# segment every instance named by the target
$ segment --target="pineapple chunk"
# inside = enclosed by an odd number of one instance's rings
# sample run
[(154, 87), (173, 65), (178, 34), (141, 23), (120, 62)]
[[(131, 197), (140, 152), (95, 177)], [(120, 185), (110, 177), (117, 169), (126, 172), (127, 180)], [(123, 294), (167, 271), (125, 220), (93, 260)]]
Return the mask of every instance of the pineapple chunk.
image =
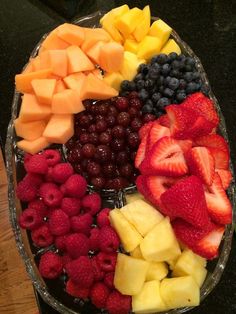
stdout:
[(148, 34), (150, 27), (151, 18), (150, 9), (149, 5), (148, 5), (144, 7), (143, 11), (142, 18), (139, 23), (136, 27), (133, 33), (133, 34), (135, 38), (138, 42), (142, 41), (143, 38)]
[(181, 50), (179, 46), (175, 41), (174, 39), (169, 39), (165, 45), (161, 50), (161, 53), (167, 54), (167, 55), (171, 53), (172, 52), (174, 52), (178, 54), (178, 55), (181, 54)]
[(138, 50), (138, 44), (136, 40), (130, 39), (126, 39), (124, 45), (124, 49), (125, 51), (129, 51), (136, 54)]
[(114, 209), (110, 211), (109, 215), (111, 224), (119, 235), (121, 242), (125, 250), (125, 251), (130, 252), (134, 250), (141, 242), (143, 238), (133, 225), (131, 225), (120, 211), (119, 209)]
[(101, 22), (103, 29), (107, 31), (109, 33), (113, 40), (117, 42), (122, 44), (123, 42), (123, 38), (119, 31), (118, 31), (114, 25), (114, 21), (115, 21), (113, 16), (111, 15), (109, 15), (108, 17)]
[(106, 19), (108, 16), (112, 16), (114, 18), (120, 17), (121, 16), (130, 10), (129, 9), (129, 8), (127, 4), (120, 6), (115, 8), (111, 10), (107, 13), (100, 19), (100, 23), (103, 24), (103, 23)]
[(133, 258), (144, 259), (141, 252), (139, 245), (138, 247), (136, 247), (131, 253), (130, 251), (130, 256), (135, 257)]
[(168, 268), (166, 264), (167, 263), (161, 262), (150, 262), (146, 277), (146, 281), (157, 280), (161, 280), (167, 276), (168, 272)]
[(151, 36), (158, 37), (161, 41), (161, 46), (163, 47), (167, 41), (172, 31), (172, 28), (163, 21), (164, 20), (158, 19), (157, 21), (153, 22), (150, 28), (149, 35)]
[(114, 285), (116, 289), (120, 292), (125, 295), (134, 295), (138, 294), (141, 290), (144, 283), (149, 264), (145, 260), (137, 259), (121, 253), (118, 253), (115, 271), (114, 280)]
[(184, 276), (186, 277), (170, 278), (166, 278), (162, 280), (160, 287), (160, 294), (164, 302), (167, 306), (170, 309), (188, 306), (195, 306), (199, 305), (200, 301), (200, 289), (193, 278), (190, 276)]
[(104, 80), (108, 85), (112, 87), (118, 91), (119, 91), (121, 82), (124, 80), (123, 76), (118, 72), (114, 72), (110, 73), (106, 73), (103, 78)]
[(159, 262), (163, 261), (172, 260), (176, 258), (177, 256), (181, 254), (181, 251), (170, 223), (169, 217), (166, 217), (151, 230), (145, 237), (141, 242), (140, 247), (142, 254), (146, 260)]
[(121, 208), (121, 212), (125, 217), (138, 231), (142, 236), (144, 236), (157, 224), (164, 218), (163, 215), (152, 206), (143, 200), (137, 200)]
[(126, 203), (129, 204), (135, 201), (140, 199), (144, 199), (143, 195), (137, 192), (136, 193), (130, 194), (126, 194)]
[(168, 263), (170, 270), (173, 270), (178, 257), (176, 259), (172, 260), (167, 260), (166, 262)]
[(142, 16), (142, 10), (141, 10), (136, 7), (134, 7), (124, 14), (118, 17), (115, 21), (115, 26), (125, 37), (129, 37), (127, 36), (132, 33), (138, 24)]
[(140, 43), (138, 48), (138, 52), (137, 54), (138, 58), (142, 58), (143, 59), (148, 60), (154, 55), (159, 53), (161, 49), (162, 45), (161, 41), (159, 38), (147, 35), (144, 38)]
[(160, 295), (160, 281), (156, 280), (152, 280), (154, 281), (145, 282), (140, 293), (132, 297), (132, 308), (133, 312), (140, 314), (145, 313), (152, 313), (166, 310), (167, 309)]
[(142, 63), (145, 63), (145, 60), (139, 60), (135, 54), (128, 51), (125, 51), (124, 54), (124, 58), (122, 67), (120, 71), (120, 72), (123, 76), (125, 80), (133, 80), (133, 79), (137, 73), (138, 66)]

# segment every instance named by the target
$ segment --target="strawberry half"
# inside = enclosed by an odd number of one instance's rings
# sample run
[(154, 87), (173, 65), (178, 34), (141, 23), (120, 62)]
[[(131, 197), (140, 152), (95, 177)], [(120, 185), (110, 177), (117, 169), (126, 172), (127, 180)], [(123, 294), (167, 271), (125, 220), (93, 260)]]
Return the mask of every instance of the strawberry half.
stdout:
[(194, 139), (194, 146), (204, 146), (208, 148), (215, 148), (229, 152), (228, 151), (228, 145), (225, 139), (221, 136), (217, 134), (212, 134), (208, 135), (197, 138)]
[(214, 148), (208, 147), (208, 149), (213, 157), (215, 162), (215, 168), (228, 170), (229, 166), (229, 151), (223, 150), (217, 149), (219, 148)]
[(216, 171), (218, 174), (221, 180), (222, 186), (224, 190), (227, 190), (232, 180), (232, 175), (231, 171), (222, 169), (216, 169)]
[(160, 123), (159, 124), (168, 128), (170, 128), (170, 122), (169, 118), (167, 114), (163, 115), (156, 120)]
[(204, 229), (208, 228), (210, 221), (208, 213), (207, 206), (204, 194), (204, 191), (202, 183), (198, 177), (194, 176), (191, 176), (180, 180), (161, 195), (161, 202), (163, 205), (168, 216), (173, 217), (180, 218), (186, 221), (194, 226), (199, 228)]
[(223, 188), (222, 183), (220, 177), (216, 172), (215, 174), (212, 185), (206, 187), (205, 196), (206, 201), (209, 215), (214, 222), (221, 224), (228, 224), (232, 222), (232, 207), (230, 202)]
[(214, 159), (207, 148), (203, 147), (194, 147), (185, 154), (185, 158), (189, 169), (189, 172), (194, 175), (201, 179), (206, 185), (210, 185), (212, 184), (215, 170), (214, 163)]
[(146, 123), (140, 128), (138, 134), (139, 132), (139, 136), (141, 140), (145, 135), (146, 135), (148, 134), (153, 124), (153, 121), (149, 121), (151, 122)]
[(144, 135), (139, 146), (135, 157), (135, 161), (134, 163), (136, 168), (139, 168), (140, 165), (144, 159), (146, 154), (147, 144), (148, 133)]
[(147, 142), (147, 147), (148, 151), (150, 150), (157, 141), (166, 136), (170, 136), (170, 132), (169, 128), (165, 127), (161, 125), (156, 121), (155, 121), (150, 129)]

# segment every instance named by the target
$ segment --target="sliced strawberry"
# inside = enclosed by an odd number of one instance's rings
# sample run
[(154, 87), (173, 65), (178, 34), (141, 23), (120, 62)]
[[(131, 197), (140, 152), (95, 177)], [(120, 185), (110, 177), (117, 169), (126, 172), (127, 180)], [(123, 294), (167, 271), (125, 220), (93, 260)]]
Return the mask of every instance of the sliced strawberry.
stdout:
[(220, 177), (216, 172), (215, 174), (212, 185), (206, 187), (205, 196), (208, 209), (208, 212), (214, 222), (221, 224), (228, 224), (232, 222), (232, 207), (230, 202), (223, 188)]
[(155, 121), (150, 129), (147, 142), (147, 149), (148, 151), (152, 148), (155, 143), (163, 137), (168, 136), (170, 136), (170, 132), (169, 128), (165, 127), (161, 125), (156, 121)]
[(225, 139), (221, 136), (217, 134), (212, 134), (204, 136), (194, 139), (194, 145), (192, 146), (204, 146), (208, 148), (215, 148), (229, 152), (228, 151), (228, 145)]
[(192, 147), (192, 140), (176, 140), (177, 143), (181, 148), (183, 152), (184, 153), (188, 152)]
[(167, 114), (163, 115), (156, 120), (160, 123), (159, 124), (168, 128), (170, 128), (170, 122), (169, 118)]
[(191, 128), (188, 128), (190, 129), (186, 131), (186, 136), (187, 136), (194, 139), (194, 138), (210, 134), (212, 131), (214, 127), (214, 124), (207, 120), (202, 116), (198, 116), (196, 120), (193, 124)]
[(224, 150), (221, 150), (217, 148), (214, 148), (208, 147), (208, 149), (213, 157), (215, 161), (215, 168), (228, 170), (229, 166), (229, 152)]
[(153, 121), (149, 121), (151, 122), (146, 123), (140, 128), (138, 134), (139, 132), (139, 136), (141, 140), (146, 134), (148, 134), (153, 124)]
[(232, 180), (232, 175), (231, 171), (222, 169), (216, 169), (216, 171), (220, 177), (223, 189), (226, 190), (227, 190)]
[(180, 218), (186, 221), (196, 227), (203, 229), (208, 228), (210, 221), (208, 214), (207, 206), (204, 194), (204, 191), (202, 183), (198, 177), (194, 176), (191, 176), (180, 180), (161, 195), (161, 202), (164, 206), (166, 212), (168, 216), (172, 217)]
[(148, 175), (175, 176), (180, 176), (185, 175), (188, 171), (187, 164), (186, 164), (182, 150), (177, 141), (170, 137), (162, 137), (158, 142), (154, 144), (152, 148), (147, 154), (140, 167), (141, 174)]
[(203, 181), (206, 185), (210, 185), (212, 184), (215, 171), (214, 163), (214, 159), (213, 157), (207, 148), (203, 147), (194, 147), (185, 154), (185, 157), (189, 170), (190, 173), (196, 176)]
[(140, 165), (144, 159), (146, 154), (147, 143), (148, 133), (144, 135), (138, 148), (135, 158), (135, 167), (138, 168), (139, 168)]

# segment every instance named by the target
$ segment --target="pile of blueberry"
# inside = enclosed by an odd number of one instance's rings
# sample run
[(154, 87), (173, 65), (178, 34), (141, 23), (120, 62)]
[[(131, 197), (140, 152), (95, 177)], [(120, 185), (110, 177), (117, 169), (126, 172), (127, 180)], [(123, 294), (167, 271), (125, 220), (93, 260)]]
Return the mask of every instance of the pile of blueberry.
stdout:
[(121, 85), (121, 95), (125, 95), (132, 91), (137, 91), (143, 103), (142, 112), (155, 114), (158, 117), (164, 113), (165, 113), (164, 107), (172, 103), (181, 103), (188, 95), (198, 91), (206, 93), (208, 92), (206, 87), (202, 82), (200, 75), (196, 67), (194, 59), (188, 56), (182, 54), (178, 55), (173, 52), (168, 55), (160, 54), (153, 57), (148, 64), (141, 64), (139, 67), (138, 72), (133, 81), (123, 81)]

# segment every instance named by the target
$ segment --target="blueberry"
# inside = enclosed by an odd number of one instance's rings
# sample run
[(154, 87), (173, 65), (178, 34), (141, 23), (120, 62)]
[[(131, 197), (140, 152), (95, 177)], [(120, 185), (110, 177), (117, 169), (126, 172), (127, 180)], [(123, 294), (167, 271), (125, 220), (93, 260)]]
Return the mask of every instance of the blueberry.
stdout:
[(159, 92), (162, 93), (163, 93), (165, 87), (162, 85), (159, 87)]
[(163, 110), (157, 109), (159, 108), (155, 108), (154, 107), (153, 112), (157, 117), (159, 117), (164, 114), (165, 114), (165, 111)]
[(170, 82), (171, 78), (172, 77), (168, 76), (164, 79), (164, 85), (167, 86), (168, 86), (169, 82)]
[(179, 70), (175, 69), (173, 69), (170, 73), (169, 75), (176, 78), (180, 78), (181, 76), (181, 74)]
[(171, 61), (176, 60), (178, 56), (177, 53), (173, 52), (172, 51), (169, 55), (170, 62)]
[(198, 72), (193, 72), (193, 80), (198, 80), (200, 77), (200, 73)]
[(151, 65), (156, 64), (154, 63), (158, 63), (158, 55), (156, 55), (152, 57), (150, 61)]
[(149, 105), (149, 106), (153, 107), (153, 101), (151, 99), (147, 99), (147, 102), (146, 100), (145, 105)]
[(129, 90), (130, 82), (131, 81), (125, 80), (123, 82), (122, 80), (121, 86), (120, 86), (122, 91), (129, 91), (130, 89)]
[(162, 109), (166, 106), (170, 104), (170, 100), (168, 98), (164, 97), (160, 99), (159, 99), (157, 103), (157, 106)]
[(190, 82), (189, 84), (188, 82), (186, 89), (186, 93), (189, 94), (196, 92), (198, 89), (198, 84), (194, 82)]
[(152, 100), (155, 104), (161, 97), (161, 94), (159, 93), (155, 93), (153, 94), (152, 95)]
[(163, 76), (159, 76), (159, 77), (156, 82), (157, 86), (162, 86), (164, 82), (164, 77)]
[(181, 61), (185, 61), (186, 60), (186, 56), (182, 54), (180, 54), (179, 56), (178, 54), (177, 60)]
[(166, 63), (168, 60), (168, 56), (165, 54), (160, 54), (156, 56), (156, 60), (158, 60), (156, 62), (162, 65)]
[(179, 103), (183, 101), (184, 101), (184, 100), (186, 97), (186, 93), (183, 91), (182, 91), (178, 93), (177, 92), (176, 99)]
[(177, 89), (179, 86), (179, 80), (177, 78), (173, 77), (169, 80), (169, 81), (168, 85), (170, 89), (174, 90), (173, 91)]
[(169, 98), (172, 98), (174, 94), (174, 91), (173, 90), (169, 88), (165, 88), (163, 92), (163, 95)]
[(143, 89), (145, 85), (145, 81), (141, 79), (140, 80), (136, 82), (136, 86), (137, 90), (139, 90)]
[(161, 71), (164, 76), (167, 76), (169, 73), (171, 69), (171, 66), (167, 63), (165, 63), (162, 67)]
[(129, 93), (128, 91), (122, 91), (118, 94), (123, 97), (128, 97)]
[(143, 79), (143, 75), (140, 73), (139, 73), (135, 76), (134, 81), (137, 82), (138, 82), (138, 81)]
[(183, 76), (183, 77), (187, 82), (191, 82), (193, 79), (193, 73), (191, 72), (186, 72)]
[[(148, 76), (152, 79), (156, 79), (158, 78), (160, 73), (160, 69), (156, 68), (157, 67), (152, 66), (149, 71)], [(153, 64), (156, 65), (158, 64)]]
[(174, 60), (172, 63), (172, 69), (178, 69), (182, 66), (181, 65), (180, 61)]
[(151, 105), (147, 104), (145, 104), (142, 108), (142, 112), (145, 113), (152, 113), (153, 109), (153, 107)]
[(141, 89), (139, 93), (139, 96), (142, 101), (143, 101), (147, 100), (149, 96), (148, 92), (144, 89)]
[(184, 79), (180, 79), (179, 82), (179, 87), (177, 87), (181, 90), (184, 90), (186, 88), (187, 84), (185, 80)]
[(191, 57), (186, 57), (185, 63), (188, 65), (192, 66), (193, 68), (195, 65), (195, 60)]
[(143, 74), (144, 75), (148, 74), (149, 70), (149, 66), (146, 64), (140, 64), (138, 68), (138, 72)]
[(191, 72), (193, 69), (191, 65), (186, 64), (184, 67), (184, 70), (187, 72)]
[(150, 94), (151, 95), (157, 92), (158, 90), (158, 86), (157, 88), (156, 84), (149, 90)]
[(136, 90), (136, 85), (134, 81), (130, 81), (129, 88), (130, 91), (132, 91)]
[(148, 79), (145, 81), (144, 89), (145, 87), (148, 91), (149, 90), (153, 87), (154, 83), (152, 80)]
[(205, 94), (207, 97), (208, 95), (210, 90), (209, 86), (205, 85), (202, 85), (201, 90), (201, 92)]

